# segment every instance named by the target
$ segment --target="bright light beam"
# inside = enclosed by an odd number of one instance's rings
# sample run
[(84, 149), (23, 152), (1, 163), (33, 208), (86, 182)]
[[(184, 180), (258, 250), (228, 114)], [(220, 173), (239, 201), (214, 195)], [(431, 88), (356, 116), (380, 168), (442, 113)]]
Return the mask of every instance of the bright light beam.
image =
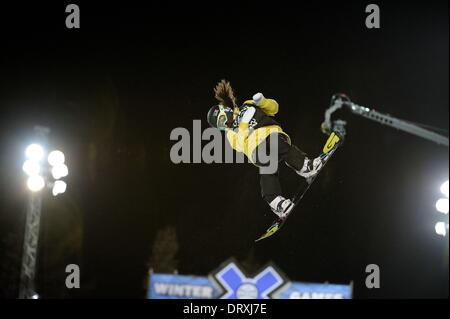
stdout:
[(443, 195), (444, 194), (448, 199), (449, 195), (449, 182), (448, 180), (442, 184), (440, 189)]
[(25, 154), (28, 159), (36, 161), (40, 161), (42, 158), (44, 154), (44, 150), (43, 149), (40, 145), (36, 144), (30, 144), (26, 149)]
[(22, 167), (23, 170), (28, 176), (37, 175), (40, 173), (41, 169), (40, 164), (34, 160), (31, 160), (29, 159), (25, 161)]
[(440, 212), (444, 214), (448, 214), (449, 210), (449, 199), (447, 198), (440, 198), (436, 203), (436, 209)]
[(67, 185), (64, 181), (57, 180), (59, 181), (55, 181), (52, 191), (53, 196), (58, 196), (56, 195), (62, 194), (66, 191)]
[(437, 234), (445, 237), (447, 233), (447, 225), (443, 222), (437, 222), (435, 226), (435, 230)]
[(53, 167), (51, 172), (54, 179), (57, 180), (68, 175), (68, 168), (65, 164), (61, 164)]
[(48, 156), (48, 161), (51, 166), (56, 166), (64, 164), (65, 160), (65, 156), (64, 156), (63, 152), (59, 151), (60, 150), (56, 150), (51, 152), (50, 153)]
[(33, 175), (29, 177), (27, 181), (27, 186), (31, 192), (37, 192), (43, 189), (45, 185), (45, 182), (43, 177), (39, 175)]

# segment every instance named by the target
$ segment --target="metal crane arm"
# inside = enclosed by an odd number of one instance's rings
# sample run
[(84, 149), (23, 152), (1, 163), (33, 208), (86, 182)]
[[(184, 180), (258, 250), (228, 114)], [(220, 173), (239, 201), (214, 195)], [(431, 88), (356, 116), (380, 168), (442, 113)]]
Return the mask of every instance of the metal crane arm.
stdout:
[(342, 94), (335, 94), (331, 100), (331, 106), (325, 111), (325, 120), (321, 127), (324, 132), (328, 132), (334, 130), (345, 136), (346, 133), (345, 128), (346, 122), (342, 120), (336, 120), (332, 121), (331, 116), (335, 111), (344, 107), (348, 108), (353, 113), (371, 120), (397, 129), (423, 138), (444, 146), (449, 147), (449, 141), (448, 137), (439, 134), (407, 121), (396, 118), (388, 114), (384, 114), (374, 110), (354, 103), (346, 96)]

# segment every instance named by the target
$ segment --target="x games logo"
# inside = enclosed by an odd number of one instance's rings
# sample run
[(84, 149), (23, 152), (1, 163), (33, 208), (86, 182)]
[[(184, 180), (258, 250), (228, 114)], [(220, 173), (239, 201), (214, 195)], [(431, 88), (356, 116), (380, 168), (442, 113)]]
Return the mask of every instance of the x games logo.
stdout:
[(221, 287), (224, 292), (219, 298), (224, 299), (267, 299), (271, 298), (271, 295), (284, 285), (287, 281), (280, 271), (276, 269), (274, 265), (268, 265), (261, 271), (252, 277), (248, 277), (237, 265), (234, 261), (230, 260), (221, 267), (219, 271), (215, 272), (211, 278)]

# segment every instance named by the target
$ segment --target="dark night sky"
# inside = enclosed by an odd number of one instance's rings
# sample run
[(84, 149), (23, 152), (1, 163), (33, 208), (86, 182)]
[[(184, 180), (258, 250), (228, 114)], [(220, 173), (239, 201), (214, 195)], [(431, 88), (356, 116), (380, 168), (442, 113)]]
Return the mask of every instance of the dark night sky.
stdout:
[[(314, 155), (319, 152), (325, 139), (319, 128), (332, 93), (345, 92), (357, 103), (401, 118), (449, 130), (449, 30), (447, 1), (397, 1), (377, 2), (381, 8), (381, 30), (365, 29), (365, 6), (371, 2), (339, 1), (321, 6), (311, 3), (267, 5), (224, 2), (208, 5), (147, 4), (129, 1), (120, 5), (106, 2), (96, 7), (77, 0), (81, 10), (81, 30), (64, 29), (65, 4), (43, 7), (39, 4), (0, 8), (0, 228), (2, 239), (0, 257), (3, 265), (15, 265), (8, 256), (19, 250), (23, 227), (26, 195), (21, 168), (24, 147), (29, 144), (34, 124), (51, 126), (51, 144), (65, 151), (69, 168), (68, 193), (57, 199), (46, 198), (43, 210), (42, 278), (60, 270), (45, 264), (57, 254), (54, 242), (70, 236), (73, 222), (81, 227), (82, 285), (81, 297), (142, 297), (146, 267), (157, 230), (175, 225), (179, 241), (179, 273), (205, 275), (231, 256), (243, 261), (252, 250), (259, 265), (273, 260), (290, 279), (299, 281), (345, 283), (354, 282), (356, 298), (448, 297), (448, 239), (435, 235), (434, 224), (440, 217), (434, 207), (441, 183), (449, 178), (448, 149), (346, 113), (348, 138), (278, 236), (256, 245), (252, 242), (273, 217), (260, 196), (257, 170), (250, 165), (213, 164), (171, 164), (169, 132), (178, 126), (192, 130), (192, 119), (201, 119), (204, 128), (207, 109), (214, 104), (212, 88), (222, 77), (231, 81), (241, 102), (259, 91), (280, 102), (279, 122), (301, 149)], [(377, 263), (382, 270), (381, 289), (375, 291), (364, 288), (366, 264)], [(287, 194), (295, 189), (297, 179), (287, 169), (281, 172)], [(51, 233), (57, 227), (60, 235)]]

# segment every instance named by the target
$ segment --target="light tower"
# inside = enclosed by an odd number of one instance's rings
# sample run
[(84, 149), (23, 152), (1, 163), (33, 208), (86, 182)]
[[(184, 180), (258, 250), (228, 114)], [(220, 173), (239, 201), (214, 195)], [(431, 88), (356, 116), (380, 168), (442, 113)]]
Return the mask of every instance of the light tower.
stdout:
[(448, 220), (449, 206), (449, 182), (448, 180), (442, 184), (441, 189), (440, 187), (441, 193), (446, 197), (438, 199), (435, 206), (436, 206), (436, 210), (441, 213), (447, 215), (447, 222), (441, 221), (437, 222), (435, 226), (435, 230), (437, 234), (445, 237), (447, 235), (449, 228)]
[(42, 193), (47, 188), (52, 188), (52, 192), (54, 196), (64, 193), (66, 189), (66, 183), (60, 179), (68, 175), (68, 169), (64, 162), (66, 161), (63, 153), (59, 151), (50, 152), (47, 158), (48, 136), (51, 129), (44, 127), (37, 126), (34, 128), (36, 143), (28, 146), (25, 151), (26, 159), (23, 165), (23, 170), (28, 176), (27, 183), (27, 187), (30, 192), (27, 207), (26, 218), (20, 279), (19, 298), (24, 299), (38, 299), (39, 297), (36, 291), (35, 282), (39, 236), (40, 222), (42, 202)]

